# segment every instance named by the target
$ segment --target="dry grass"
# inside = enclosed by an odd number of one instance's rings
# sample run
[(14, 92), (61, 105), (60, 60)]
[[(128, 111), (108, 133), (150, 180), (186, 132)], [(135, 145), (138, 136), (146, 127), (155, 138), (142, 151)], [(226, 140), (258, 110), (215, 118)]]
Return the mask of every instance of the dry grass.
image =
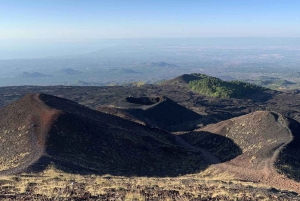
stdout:
[[(133, 177), (119, 177), (107, 175), (100, 176), (94, 175), (83, 175), (66, 173), (56, 169), (54, 167), (50, 167), (42, 173), (38, 174), (23, 174), (11, 176), (4, 176), (0, 177), (0, 187), (1, 191), (0, 195), (4, 196), (15, 195), (22, 197), (29, 195), (40, 199), (41, 197), (55, 199), (72, 197), (73, 198), (81, 198), (88, 195), (90, 199), (105, 199), (110, 197), (117, 198), (121, 200), (142, 200), (149, 199), (172, 200), (185, 200), (210, 198), (213, 200), (235, 200), (247, 198), (253, 198), (261, 200), (268, 200), (278, 196), (275, 192), (271, 192), (269, 187), (264, 186), (249, 182), (235, 180), (233, 176), (225, 173), (219, 173), (214, 168), (210, 168), (198, 174), (192, 174), (174, 178), (170, 177), (163, 178)], [(9, 191), (4, 192), (4, 189), (9, 189)], [(279, 194), (286, 196), (292, 196), (290, 195)]]

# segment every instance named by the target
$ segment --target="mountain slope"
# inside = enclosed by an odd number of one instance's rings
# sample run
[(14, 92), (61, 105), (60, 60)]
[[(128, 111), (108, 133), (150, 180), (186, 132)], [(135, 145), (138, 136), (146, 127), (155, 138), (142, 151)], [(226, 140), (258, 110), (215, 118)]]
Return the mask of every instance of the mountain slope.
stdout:
[(47, 75), (39, 72), (35, 72), (31, 73), (27, 72), (23, 72), (20, 76), (20, 77), (27, 78), (32, 78), (47, 77), (51, 77), (51, 75)]
[(15, 172), (28, 166), (39, 159), (43, 155), (46, 137), (52, 123), (61, 112), (55, 109), (51, 109), (38, 100), (36, 95), (28, 95), (23, 98), (15, 102), (4, 108), (0, 109), (1, 118), (0, 119), (0, 139), (1, 137), (0, 146), (1, 150), (0, 157), (1, 166), (0, 171), (5, 172)]
[(71, 68), (65, 68), (60, 70), (61, 73), (69, 75), (80, 74), (81, 72), (77, 70), (75, 70)]
[(289, 124), (288, 124), (292, 134), (293, 138), (290, 143), (286, 145), (284, 149), (279, 153), (278, 158), (275, 162), (275, 166), (276, 168), (280, 173), (285, 175), (299, 182), (300, 180), (300, 147), (299, 149), (300, 141), (300, 124), (296, 121), (292, 119), (289, 119)]
[(82, 171), (93, 172), (98, 174), (156, 176), (175, 176), (181, 174), (193, 173), (201, 170), (207, 167), (200, 154), (189, 151), (177, 145), (174, 137), (170, 134), (156, 129), (152, 129), (114, 116), (95, 111), (68, 100), (44, 94), (29, 94), (18, 101), (0, 110), (1, 117), (0, 126), (0, 148), (1, 152), (0, 159), (1, 165), (0, 174), (6, 174), (19, 172), (24, 170), (35, 171), (40, 171), (47, 167), (50, 163), (65, 171), (74, 172)]
[[(287, 118), (278, 113), (263, 111), (260, 111), (214, 124), (209, 125), (203, 129), (181, 136), (187, 141), (195, 146), (205, 148), (220, 159), (225, 162), (214, 166), (215, 170), (232, 174), (238, 179), (262, 183), (271, 186), (278, 188), (300, 191), (299, 176), (300, 165), (299, 160), (300, 146), (299, 148), (300, 136), (300, 124), (293, 119)], [(232, 140), (240, 149), (240, 152), (232, 147), (231, 141), (227, 142), (223, 138)], [(211, 134), (206, 137), (206, 133)]]
[(163, 82), (162, 84), (166, 85), (167, 84), (171, 85), (176, 84), (186, 86), (190, 83), (189, 82), (196, 80), (199, 80), (200, 79), (199, 76), (197, 76), (193, 74), (184, 74), (182, 75), (177, 77), (173, 79)]
[[(280, 146), (288, 144), (293, 139), (289, 126), (289, 120), (282, 116), (282, 115), (266, 111), (259, 111), (252, 113), (218, 123), (209, 125), (195, 132), (183, 136), (187, 141), (194, 145), (203, 146), (209, 149), (214, 153), (221, 158), (226, 158), (228, 153), (224, 152), (224, 150), (229, 149), (229, 153), (233, 154), (237, 151), (230, 150), (230, 144), (222, 149), (218, 149), (223, 142), (217, 139), (219, 136), (231, 139), (235, 144), (239, 146), (241, 150), (240, 155), (235, 160), (246, 166), (249, 165), (259, 169), (264, 167), (262, 166), (266, 159), (270, 159), (274, 154), (275, 152)], [(205, 139), (205, 135), (201, 135), (206, 132), (215, 134), (216, 138), (214, 139), (209, 139), (209, 141), (214, 141), (211, 144), (207, 143), (208, 139)]]

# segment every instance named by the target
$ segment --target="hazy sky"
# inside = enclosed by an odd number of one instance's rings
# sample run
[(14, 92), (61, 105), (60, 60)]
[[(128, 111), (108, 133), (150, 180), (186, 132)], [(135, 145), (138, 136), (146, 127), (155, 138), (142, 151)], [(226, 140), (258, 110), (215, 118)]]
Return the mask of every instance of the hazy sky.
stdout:
[(28, 45), (62, 43), (80, 43), (93, 42), (99, 39), (133, 38), (202, 37), (300, 37), (300, 0), (178, 0), (0, 0), (0, 45), (2, 49), (9, 49), (18, 48)]

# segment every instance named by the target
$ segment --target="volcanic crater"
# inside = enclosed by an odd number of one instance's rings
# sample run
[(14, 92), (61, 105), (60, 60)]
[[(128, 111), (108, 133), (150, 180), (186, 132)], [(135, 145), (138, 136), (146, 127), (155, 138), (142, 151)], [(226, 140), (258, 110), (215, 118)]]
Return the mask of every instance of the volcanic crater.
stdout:
[(1, 164), (0, 174), (11, 174), (26, 171), (41, 171), (51, 164), (62, 170), (69, 172), (92, 172), (97, 174), (155, 176), (172, 176), (197, 172), (206, 168), (208, 164), (199, 153), (188, 150), (183, 147), (178, 145), (173, 135), (155, 128), (151, 128), (114, 116), (90, 109), (71, 101), (53, 96), (44, 94), (30, 94), (6, 107), (1, 109), (1, 118), (0, 127), (2, 131), (0, 136), (1, 142), (1, 154), (0, 158)]

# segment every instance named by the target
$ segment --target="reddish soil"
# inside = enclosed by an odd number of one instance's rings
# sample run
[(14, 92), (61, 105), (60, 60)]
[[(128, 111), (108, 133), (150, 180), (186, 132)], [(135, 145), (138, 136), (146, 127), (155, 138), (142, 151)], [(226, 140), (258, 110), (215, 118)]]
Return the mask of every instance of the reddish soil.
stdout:
[[(0, 158), (2, 162), (2, 170), (1, 174), (11, 174), (20, 172), (24, 170), (38, 172), (44, 170), (50, 163), (55, 165), (59, 169), (73, 173), (83, 173), (106, 174), (128, 176), (136, 175), (145, 176), (177, 176), (183, 174), (195, 173), (206, 168), (208, 164), (198, 154), (177, 145), (173, 135), (161, 130), (151, 128), (125, 120), (121, 118), (93, 110), (68, 100), (44, 94), (30, 94), (2, 109), (2, 117), (0, 124), (3, 131), (0, 136), (3, 141), (0, 145), (2, 149)], [(182, 166), (183, 161), (194, 161), (188, 166)]]
[[(43, 102), (38, 99), (38, 94), (29, 94), (22, 99), (0, 110), (1, 117), (0, 128), (6, 131), (1, 136), (2, 141), (6, 143), (1, 144), (2, 149), (1, 156), (3, 168), (2, 169), (1, 174), (11, 174), (19, 171), (27, 167), (38, 160), (43, 154), (45, 150), (45, 144), (49, 130), (50, 130), (51, 126), (58, 116), (60, 112), (58, 110), (47, 107)], [(7, 162), (3, 159), (5, 158)]]

